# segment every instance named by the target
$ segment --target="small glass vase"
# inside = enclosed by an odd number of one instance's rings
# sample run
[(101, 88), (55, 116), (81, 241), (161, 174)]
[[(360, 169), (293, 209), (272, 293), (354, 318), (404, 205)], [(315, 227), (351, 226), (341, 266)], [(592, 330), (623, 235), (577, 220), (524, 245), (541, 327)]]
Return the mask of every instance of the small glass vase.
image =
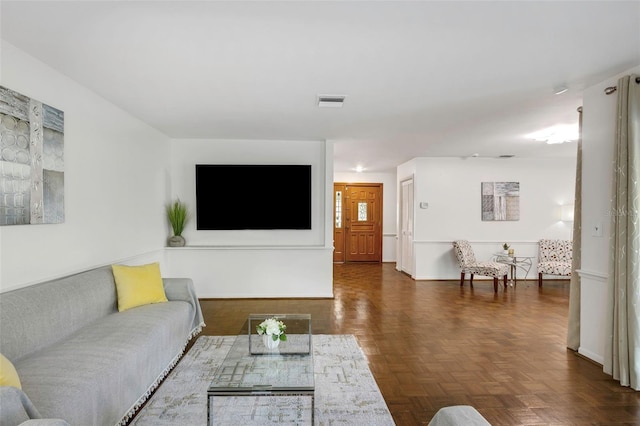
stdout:
[(263, 344), (269, 349), (275, 349), (279, 346), (280, 342), (280, 339), (273, 340), (273, 337), (270, 335), (266, 335), (266, 334), (262, 336), (263, 340)]

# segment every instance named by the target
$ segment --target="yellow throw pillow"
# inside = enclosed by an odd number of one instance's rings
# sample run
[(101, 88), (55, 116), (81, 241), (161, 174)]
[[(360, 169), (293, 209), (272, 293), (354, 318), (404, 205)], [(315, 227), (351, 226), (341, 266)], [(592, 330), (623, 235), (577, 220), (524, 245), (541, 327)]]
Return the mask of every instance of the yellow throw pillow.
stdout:
[(10, 360), (0, 353), (0, 386), (12, 386), (21, 389), (21, 384), (16, 370)]
[(123, 311), (135, 307), (148, 304), (164, 302), (168, 302), (164, 289), (160, 271), (159, 263), (146, 264), (148, 265), (136, 266), (112, 265), (113, 272), (117, 291), (118, 303), (118, 310)]

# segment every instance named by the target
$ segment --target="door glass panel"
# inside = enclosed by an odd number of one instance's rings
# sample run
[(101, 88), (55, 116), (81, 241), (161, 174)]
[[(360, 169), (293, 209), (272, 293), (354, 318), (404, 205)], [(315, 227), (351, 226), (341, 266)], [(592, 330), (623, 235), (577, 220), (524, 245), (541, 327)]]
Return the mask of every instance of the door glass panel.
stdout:
[(335, 228), (339, 229), (342, 228), (342, 197), (341, 199), (342, 192), (340, 191), (336, 191), (335, 198)]
[(367, 221), (367, 207), (368, 203), (366, 202), (359, 202), (358, 205), (358, 221)]

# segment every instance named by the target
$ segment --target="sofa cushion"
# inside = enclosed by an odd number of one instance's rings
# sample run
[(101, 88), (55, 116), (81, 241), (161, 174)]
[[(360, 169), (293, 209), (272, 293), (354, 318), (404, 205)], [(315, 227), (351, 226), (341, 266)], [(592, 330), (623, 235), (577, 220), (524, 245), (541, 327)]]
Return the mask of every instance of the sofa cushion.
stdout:
[(571, 262), (564, 262), (550, 261), (548, 262), (540, 262), (538, 265), (538, 273), (554, 275), (567, 276), (572, 276), (572, 266)]
[(477, 262), (472, 266), (467, 267), (462, 270), (463, 272), (468, 273), (486, 276), (501, 278), (508, 274), (509, 268), (507, 264), (496, 262), (488, 261), (483, 262)]
[(11, 386), (16, 388), (21, 389), (21, 385), (19, 377), (17, 372), (14, 366), (9, 359), (7, 359), (4, 355), (0, 353), (0, 386)]
[(123, 311), (135, 307), (153, 303), (167, 302), (167, 298), (163, 286), (160, 270), (159, 263), (155, 262), (150, 264), (138, 266), (112, 265), (113, 272), (117, 291), (118, 307), (118, 311)]
[(173, 366), (184, 348), (185, 338), (191, 332), (194, 310), (190, 302), (172, 301), (166, 303), (147, 305), (112, 314), (98, 320), (77, 331), (67, 339), (28, 356), (15, 363), (22, 380), (23, 389), (44, 418), (63, 418), (72, 425), (115, 425), (122, 419), (143, 395), (147, 395), (168, 372), (169, 366)]

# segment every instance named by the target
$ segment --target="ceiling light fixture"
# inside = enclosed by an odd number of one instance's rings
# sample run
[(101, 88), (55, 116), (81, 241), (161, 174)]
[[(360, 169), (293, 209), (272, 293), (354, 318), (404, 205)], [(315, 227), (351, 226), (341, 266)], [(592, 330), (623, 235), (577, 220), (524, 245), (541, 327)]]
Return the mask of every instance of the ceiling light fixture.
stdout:
[(318, 101), (318, 107), (329, 108), (340, 108), (343, 106), (346, 95), (318, 95), (317, 99)]
[(578, 140), (579, 136), (579, 129), (577, 124), (572, 125), (558, 125), (536, 132), (526, 135), (526, 138), (545, 142), (548, 144), (559, 144)]
[(553, 90), (555, 95), (559, 95), (564, 93), (568, 91), (569, 90), (568, 87), (563, 85), (564, 86), (560, 86)]
[(363, 172), (365, 169), (362, 165), (358, 165), (357, 167), (356, 165), (355, 171), (359, 173)]

